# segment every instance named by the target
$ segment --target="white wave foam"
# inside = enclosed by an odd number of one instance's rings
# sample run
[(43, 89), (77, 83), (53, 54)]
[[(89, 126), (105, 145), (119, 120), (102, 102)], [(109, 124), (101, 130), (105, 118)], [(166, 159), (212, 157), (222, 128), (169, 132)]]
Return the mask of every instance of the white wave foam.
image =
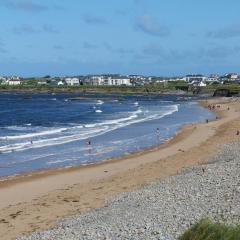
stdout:
[(11, 126), (3, 127), (6, 129), (16, 131), (25, 131), (29, 129), (29, 126), (25, 126), (27, 125), (23, 126)]
[(126, 122), (134, 119), (138, 117), (138, 114), (142, 113), (142, 111), (143, 110), (139, 109), (138, 110), (134, 112), (128, 117), (117, 119), (111, 120), (107, 120), (103, 122), (92, 124), (86, 124), (85, 127), (88, 128), (94, 128), (100, 126), (110, 125), (114, 125), (118, 124), (122, 122)]
[[(34, 140), (32, 144), (30, 141), (24, 142), (19, 143), (19, 142), (3, 146), (0, 147), (0, 152), (4, 153), (8, 153), (12, 151), (21, 151), (34, 148), (41, 148), (51, 146), (59, 145), (86, 139), (101, 135), (111, 131), (137, 123), (158, 119), (162, 118), (175, 112), (178, 111), (178, 105), (169, 106), (167, 110), (163, 112), (157, 112), (153, 114), (149, 115), (149, 112), (147, 115), (140, 109), (130, 114), (130, 116), (123, 118), (111, 120), (107, 120), (103, 122), (92, 124), (87, 124), (84, 126), (73, 126), (75, 127), (57, 129), (49, 131), (42, 132), (17, 136), (9, 136), (9, 139), (13, 140), (16, 139), (25, 139), (34, 137), (39, 136), (51, 135), (59, 133), (65, 133), (65, 130), (68, 135), (60, 136), (54, 136), (51, 138), (36, 140)], [(1, 137), (0, 139), (4, 139), (7, 137)], [(82, 130), (76, 130), (80, 128)]]
[(12, 136), (8, 136), (0, 137), (0, 140), (10, 140), (23, 139), (37, 137), (41, 136), (50, 135), (58, 133), (60, 133), (67, 130), (67, 128), (61, 128), (59, 129), (49, 130), (41, 132), (36, 133), (32, 133), (20, 135)]
[(0, 147), (0, 152), (3, 153), (9, 153), (13, 151), (20, 151), (28, 149), (39, 148), (41, 148), (51, 146), (64, 144), (72, 142), (90, 138), (91, 137), (96, 136), (100, 133), (104, 132), (108, 130), (108, 127), (104, 127), (97, 129), (93, 129), (92, 131), (82, 132), (68, 136), (57, 137), (40, 140), (33, 141), (32, 144), (30, 141), (26, 142), (16, 143), (3, 146)]
[(66, 160), (61, 160), (51, 161), (47, 162), (47, 165), (51, 165), (59, 163), (62, 163), (70, 161), (69, 159), (64, 159)]
[(97, 105), (101, 105), (105, 103), (103, 102), (105, 101), (99, 100), (97, 101)]
[(102, 113), (102, 110), (95, 110), (96, 113)]

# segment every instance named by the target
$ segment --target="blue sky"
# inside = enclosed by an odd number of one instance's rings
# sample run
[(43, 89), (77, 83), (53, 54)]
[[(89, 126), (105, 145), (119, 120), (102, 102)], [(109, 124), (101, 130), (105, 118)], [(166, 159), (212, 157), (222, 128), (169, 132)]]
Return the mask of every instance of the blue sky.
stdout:
[(25, 76), (56, 75), (63, 75), (111, 73), (157, 75), (178, 75), (190, 73), (212, 73), (239, 72), (240, 66), (240, 0), (234, 0), (114, 0), (0, 0), (0, 75), (12, 74)]

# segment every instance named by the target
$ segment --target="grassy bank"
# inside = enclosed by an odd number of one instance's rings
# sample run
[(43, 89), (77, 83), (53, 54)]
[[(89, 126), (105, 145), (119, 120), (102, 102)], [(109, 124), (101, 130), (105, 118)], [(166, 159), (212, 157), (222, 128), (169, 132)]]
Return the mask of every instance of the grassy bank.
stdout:
[(109, 93), (132, 94), (176, 94), (180, 91), (181, 93), (185, 93), (189, 95), (196, 94), (213, 94), (215, 90), (220, 89), (227, 89), (233, 92), (240, 92), (240, 84), (209, 85), (205, 87), (198, 87), (196, 88), (192, 87), (188, 87), (187, 83), (177, 82), (169, 82), (171, 83), (163, 84), (165, 83), (150, 84), (142, 86), (92, 86), (88, 85), (74, 86), (63, 86), (41, 85), (20, 85), (16, 86), (0, 85), (0, 91), (26, 92), (31, 92), (62, 93)]
[(180, 240), (239, 240), (240, 238), (240, 225), (238, 226), (230, 226), (222, 224), (213, 223), (209, 220), (205, 219), (196, 224), (183, 234), (179, 239)]
[(149, 85), (150, 86), (139, 86), (135, 87), (119, 86), (83, 86), (52, 86), (48, 85), (40, 86), (39, 85), (33, 86), (19, 85), (17, 86), (0, 86), (0, 91), (4, 91), (35, 92), (48, 92), (53, 93), (51, 92), (60, 93), (111, 93), (132, 94), (149, 94), (147, 93), (156, 94), (167, 93), (172, 91), (176, 89), (172, 88), (165, 88), (153, 86)]

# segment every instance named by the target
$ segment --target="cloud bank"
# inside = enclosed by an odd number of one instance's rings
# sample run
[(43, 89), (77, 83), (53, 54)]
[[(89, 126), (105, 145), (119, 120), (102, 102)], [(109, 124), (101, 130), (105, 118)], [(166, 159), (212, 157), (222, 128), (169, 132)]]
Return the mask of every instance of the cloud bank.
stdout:
[(21, 10), (31, 12), (40, 12), (44, 11), (48, 9), (47, 6), (44, 5), (40, 3), (38, 3), (32, 0), (1, 0), (3, 1), (2, 4), (6, 7), (10, 9), (17, 10)]
[(165, 37), (170, 35), (170, 31), (167, 27), (160, 24), (154, 19), (149, 15), (144, 15), (137, 19), (136, 26), (137, 29), (147, 34), (158, 37)]

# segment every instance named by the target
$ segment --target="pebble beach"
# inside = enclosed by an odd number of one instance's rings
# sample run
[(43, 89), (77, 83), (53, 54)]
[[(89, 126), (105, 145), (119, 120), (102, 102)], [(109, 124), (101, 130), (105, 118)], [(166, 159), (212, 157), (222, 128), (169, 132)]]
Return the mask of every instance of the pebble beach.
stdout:
[(203, 218), (209, 218), (219, 222), (223, 222), (231, 224), (236, 224), (240, 222), (240, 141), (237, 141), (221, 146), (221, 150), (218, 155), (213, 158), (209, 164), (191, 168), (187, 168), (177, 175), (169, 177), (161, 181), (156, 181), (135, 192), (121, 194), (106, 203), (104, 207), (90, 212), (84, 215), (78, 215), (67, 218), (61, 222), (54, 228), (48, 231), (34, 233), (32, 236), (18, 238), (21, 240), (36, 240), (67, 239), (71, 240), (82, 239), (86, 240), (127, 239), (152, 239), (173, 240), (177, 239), (188, 228), (197, 221)]

